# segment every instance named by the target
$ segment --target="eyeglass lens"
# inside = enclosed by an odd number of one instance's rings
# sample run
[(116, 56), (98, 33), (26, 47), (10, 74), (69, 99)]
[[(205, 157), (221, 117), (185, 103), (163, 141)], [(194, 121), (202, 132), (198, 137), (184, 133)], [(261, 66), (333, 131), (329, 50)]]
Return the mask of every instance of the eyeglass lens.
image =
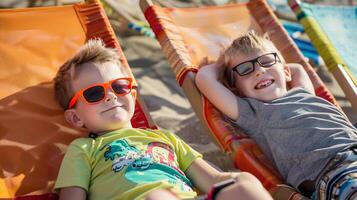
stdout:
[(271, 53), (269, 54), (263, 55), (253, 60), (249, 61), (243, 63), (238, 65), (235, 70), (236, 70), (238, 74), (242, 76), (245, 75), (246, 75), (254, 71), (254, 66), (257, 61), (262, 67), (269, 67), (275, 64), (276, 62), (276, 55), (275, 53)]
[(86, 89), (83, 93), (84, 98), (89, 102), (92, 103), (97, 102), (103, 99), (105, 95), (105, 90), (103, 86), (93, 86), (93, 87)]
[[(98, 102), (98, 101), (102, 100), (105, 96), (105, 89), (103, 86), (99, 85), (98, 86), (94, 86), (89, 88), (84, 91), (83, 90), (83, 95), (86, 100), (90, 103)], [(114, 92), (118, 95), (123, 95), (128, 94), (131, 90), (130, 86), (130, 82), (127, 80), (121, 80), (120, 79), (113, 81), (111, 84), (111, 86)]]
[(276, 63), (276, 58), (275, 54), (266, 54), (268, 55), (264, 55), (258, 58), (257, 61), (260, 65), (264, 67), (268, 67)]
[(131, 90), (129, 81), (127, 80), (122, 80), (118, 79), (120, 80), (116, 80), (112, 82), (111, 86), (113, 90), (115, 93), (120, 95), (121, 94), (128, 94), (130, 91)]

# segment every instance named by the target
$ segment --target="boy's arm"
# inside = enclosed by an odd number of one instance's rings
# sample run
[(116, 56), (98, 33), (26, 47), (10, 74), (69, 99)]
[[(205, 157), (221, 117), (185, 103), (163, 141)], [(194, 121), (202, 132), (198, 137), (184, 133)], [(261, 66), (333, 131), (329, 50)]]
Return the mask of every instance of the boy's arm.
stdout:
[(189, 179), (193, 182), (194, 186), (204, 193), (208, 193), (211, 188), (213, 184), (232, 178), (233, 178), (237, 175), (236, 173), (232, 173), (220, 172), (211, 166), (205, 161), (201, 158), (196, 158), (188, 168), (185, 173)]
[(91, 169), (90, 162), (87, 153), (87, 151), (82, 147), (87, 146), (85, 141), (81, 139), (77, 139), (71, 143), (68, 147), (60, 168), (56, 182), (55, 187), (56, 190), (59, 190), (60, 199), (86, 199), (86, 191), (88, 190), (88, 186), (90, 181), (91, 173)]
[(292, 78), (292, 80), (290, 83), (290, 85), (292, 88), (297, 87), (302, 87), (309, 91), (310, 93), (315, 94), (313, 85), (307, 73), (304, 69), (302, 65), (294, 63), (289, 63), (288, 65), (290, 69)]
[(223, 62), (223, 58), (219, 58), (217, 62), (204, 66), (199, 70), (196, 76), (195, 81), (198, 88), (210, 102), (222, 112), (233, 120), (237, 120), (239, 116), (237, 100), (236, 99), (236, 95), (232, 92), (219, 81), (220, 75), (224, 69)]
[(225, 199), (238, 199), (243, 200), (247, 199), (252, 200), (272, 200), (272, 199), (268, 192), (264, 188), (257, 178), (252, 175), (248, 173), (242, 172), (238, 173), (220, 172), (215, 169), (202, 159), (198, 158), (192, 163), (186, 171), (186, 174), (191, 181), (192, 181), (196, 188), (205, 193), (208, 193), (214, 184), (229, 179), (233, 179), (237, 182), (224, 188), (219, 192), (216, 199), (220, 200)]
[(68, 187), (64, 188), (61, 188), (60, 191), (60, 195), (59, 200), (85, 200), (86, 198), (86, 192), (83, 188), (79, 187)]

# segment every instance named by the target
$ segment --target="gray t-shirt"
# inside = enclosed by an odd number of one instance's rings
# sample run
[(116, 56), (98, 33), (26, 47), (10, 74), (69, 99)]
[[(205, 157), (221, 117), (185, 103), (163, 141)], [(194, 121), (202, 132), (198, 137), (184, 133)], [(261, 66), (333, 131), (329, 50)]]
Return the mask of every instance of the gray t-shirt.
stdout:
[(284, 96), (267, 103), (250, 98), (238, 98), (239, 113), (240, 117), (235, 123), (252, 138), (253, 138), (268, 158), (274, 162), (281, 175), (288, 183), (297, 188), (304, 180), (315, 180), (326, 164), (340, 151), (353, 145), (357, 145), (357, 130), (349, 121), (341, 111), (332, 104), (321, 98), (313, 95), (301, 88), (294, 88)]

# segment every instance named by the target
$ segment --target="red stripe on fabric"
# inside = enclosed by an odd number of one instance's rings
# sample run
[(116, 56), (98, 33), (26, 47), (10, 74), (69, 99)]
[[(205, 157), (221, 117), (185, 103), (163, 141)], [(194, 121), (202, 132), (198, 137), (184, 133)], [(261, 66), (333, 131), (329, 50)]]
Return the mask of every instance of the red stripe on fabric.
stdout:
[(137, 102), (136, 102), (134, 114), (132, 118), (131, 119), (131, 123), (134, 128), (152, 128), (154, 127), (150, 127), (145, 115), (139, 103)]
[(190, 69), (184, 68), (187, 69), (183, 71), (177, 78), (177, 80), (180, 86), (181, 87), (186, 77), (186, 74), (189, 72), (197, 73), (198, 71), (198, 69), (196, 68), (188, 68)]
[(225, 140), (225, 145), (229, 146), (232, 142), (234, 140), (240, 141), (238, 140), (249, 138), (248, 136), (236, 135), (230, 135), (226, 137)]
[(297, 9), (299, 7), (297, 3), (295, 2), (294, 4), (290, 5), (291, 9), (295, 11), (295, 9)]
[(336, 105), (337, 105), (337, 103), (335, 99), (331, 94), (331, 93), (328, 92), (324, 86), (322, 86), (315, 89), (315, 91), (316, 95)]
[(150, 6), (145, 10), (144, 14), (151, 27), (157, 38), (158, 38), (159, 34), (163, 32), (164, 28), (163, 27), (160, 23), (158, 19), (157, 21), (156, 19), (158, 15), (156, 14), (157, 12), (157, 8), (153, 7), (155, 6)]
[(55, 193), (45, 193), (47, 194), (37, 195), (33, 195), (25, 196), (15, 197), (14, 200), (57, 200), (59, 199), (57, 194)]

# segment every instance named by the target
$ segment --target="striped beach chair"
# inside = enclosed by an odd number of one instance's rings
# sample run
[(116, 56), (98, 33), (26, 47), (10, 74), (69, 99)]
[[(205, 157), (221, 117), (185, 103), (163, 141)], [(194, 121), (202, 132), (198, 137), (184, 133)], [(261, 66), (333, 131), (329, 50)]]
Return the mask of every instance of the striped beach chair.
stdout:
[(326, 64), (329, 70), (333, 75), (341, 87), (349, 101), (351, 102), (354, 112), (357, 113), (357, 50), (357, 39), (356, 35), (357, 29), (357, 6), (339, 6), (317, 5), (310, 4), (295, 0), (289, 0), (289, 5), (296, 15), (298, 20), (304, 27), (304, 29)]
[(231, 156), (235, 166), (239, 169), (254, 174), (272, 194), (275, 199), (305, 199), (302, 195), (282, 184), (282, 178), (262, 153), (252, 139), (248, 138), (246, 134), (235, 128), (225, 121), (219, 111), (197, 90), (194, 80), (200, 63), (206, 56), (211, 60), (216, 60), (223, 46), (229, 45), (233, 39), (241, 33), (252, 29), (260, 33), (267, 33), (273, 42), (281, 52), (287, 62), (300, 63), (305, 69), (313, 83), (317, 95), (335, 104), (337, 103), (334, 98), (298, 49), (269, 7), (265, 0), (253, 0), (246, 3), (194, 8), (164, 8), (154, 4), (149, 0), (141, 0), (140, 5), (160, 44), (164, 52), (178, 83), (183, 89), (194, 110), (218, 146), (224, 151)]
[[(87, 2), (67, 6), (12, 9), (0, 9), (0, 16), (0, 130), (0, 199), (24, 199), (28, 200), (37, 199), (58, 199), (57, 195), (52, 191), (62, 159), (69, 143), (78, 137), (87, 136), (88, 133), (72, 129), (64, 120), (63, 111), (54, 100), (54, 96), (52, 80), (59, 66), (75, 53), (78, 48), (91, 38), (101, 38), (108, 47), (116, 48), (122, 59), (122, 62), (131, 74), (129, 67), (107, 18), (98, 0), (88, 0)], [(149, 115), (145, 105), (141, 100), (140, 95), (137, 90), (136, 110), (132, 121), (133, 127), (144, 128), (156, 128)]]

